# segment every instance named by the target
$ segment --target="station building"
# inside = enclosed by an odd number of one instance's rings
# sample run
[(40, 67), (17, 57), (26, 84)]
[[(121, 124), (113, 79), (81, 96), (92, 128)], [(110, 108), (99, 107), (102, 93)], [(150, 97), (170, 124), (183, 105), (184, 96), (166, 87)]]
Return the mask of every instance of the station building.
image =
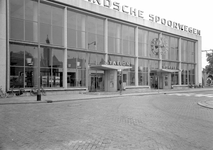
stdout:
[(167, 89), (183, 87), (192, 84), (197, 84), (202, 83), (201, 56), (201, 31), (192, 27), (152, 14), (147, 14), (141, 10), (139, 10), (112, 0), (0, 0), (0, 49), (1, 53), (0, 58), (0, 85), (6, 92), (13, 88), (18, 88), (22, 87), (28, 89), (39, 85), (43, 87), (47, 90), (78, 91), (87, 91), (91, 92), (96, 91), (116, 91), (120, 89), (121, 85), (126, 89), (139, 89), (148, 88)]

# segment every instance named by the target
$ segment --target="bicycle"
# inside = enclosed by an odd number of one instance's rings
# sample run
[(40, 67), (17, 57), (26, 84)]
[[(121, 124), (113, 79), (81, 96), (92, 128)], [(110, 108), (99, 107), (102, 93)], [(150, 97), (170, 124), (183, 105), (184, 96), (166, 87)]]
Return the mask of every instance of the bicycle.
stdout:
[(18, 91), (18, 93), (16, 93), (16, 96), (21, 96), (26, 95), (26, 91), (25, 88), (21, 88), (21, 86)]
[(7, 98), (11, 98), (11, 97), (15, 96), (14, 89), (14, 87), (12, 87), (10, 91), (7, 92)]
[[(30, 91), (30, 95), (33, 96), (37, 95), (38, 91), (38, 88), (37, 87), (33, 87)], [(40, 87), (40, 93), (44, 96), (46, 96), (46, 92), (43, 87)]]
[(0, 87), (0, 97), (2, 98), (6, 98), (7, 97), (7, 93), (3, 91), (2, 87)]

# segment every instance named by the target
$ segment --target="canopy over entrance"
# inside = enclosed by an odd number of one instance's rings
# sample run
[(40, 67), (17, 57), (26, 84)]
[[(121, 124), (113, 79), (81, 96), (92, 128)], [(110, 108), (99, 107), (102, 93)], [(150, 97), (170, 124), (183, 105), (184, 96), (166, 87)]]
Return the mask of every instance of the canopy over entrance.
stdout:
[(166, 69), (153, 69), (155, 70), (151, 70), (151, 72), (157, 72), (166, 73), (170, 73), (179, 72), (180, 70)]
[(112, 65), (94, 65), (90, 66), (91, 69), (102, 70), (123, 70), (133, 68), (130, 66), (126, 66)]

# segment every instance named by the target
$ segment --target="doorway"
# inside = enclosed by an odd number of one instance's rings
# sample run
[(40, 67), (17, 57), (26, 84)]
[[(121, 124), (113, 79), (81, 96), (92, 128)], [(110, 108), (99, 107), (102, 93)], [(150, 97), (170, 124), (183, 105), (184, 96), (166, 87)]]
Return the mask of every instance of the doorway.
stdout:
[(158, 78), (157, 73), (150, 73), (150, 85), (151, 89), (158, 89)]
[(104, 91), (104, 74), (100, 73), (91, 73), (90, 76), (90, 82), (91, 80), (90, 87), (90, 92), (97, 92)]

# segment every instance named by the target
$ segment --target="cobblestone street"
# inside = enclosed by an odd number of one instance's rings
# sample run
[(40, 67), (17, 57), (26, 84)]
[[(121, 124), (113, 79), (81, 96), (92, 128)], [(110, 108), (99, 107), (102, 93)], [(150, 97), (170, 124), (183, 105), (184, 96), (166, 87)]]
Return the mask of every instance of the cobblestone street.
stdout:
[(131, 96), (103, 99), (79, 101), (59, 102), (48, 103), (26, 104), (0, 105), (0, 150), (206, 150), (213, 149), (213, 145), (212, 141), (213, 137), (213, 110), (201, 107), (196, 103), (202, 99), (198, 97), (180, 97), (172, 95), (151, 95), (149, 96)]

